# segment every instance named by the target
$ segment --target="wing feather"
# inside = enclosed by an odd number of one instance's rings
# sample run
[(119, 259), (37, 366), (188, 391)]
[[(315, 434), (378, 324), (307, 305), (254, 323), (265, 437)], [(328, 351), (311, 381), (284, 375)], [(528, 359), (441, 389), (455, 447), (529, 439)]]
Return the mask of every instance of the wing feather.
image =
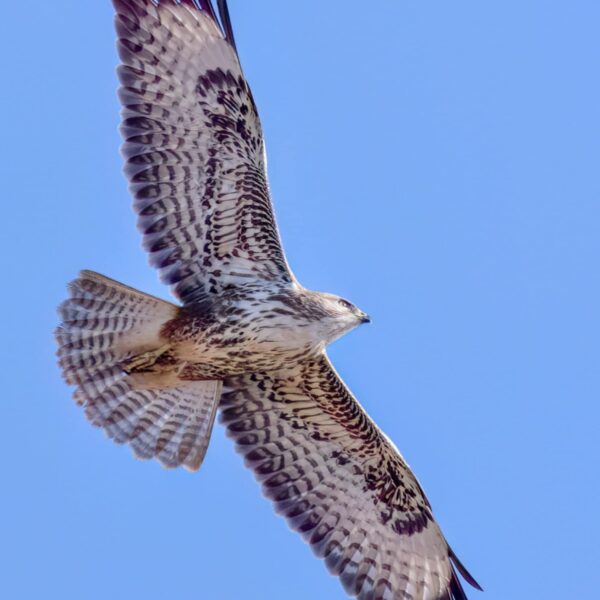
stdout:
[(119, 53), (122, 63), (118, 70), (121, 85), (123, 156), (145, 249), (150, 253), (150, 263), (158, 268), (162, 279), (184, 303), (195, 302), (220, 294), (224, 288), (257, 280), (291, 282), (293, 278), (283, 254), (268, 189), (262, 131), (255, 104), (238, 59), (226, 3), (219, 2), (223, 33), (209, 2), (132, 0), (114, 0)]
[[(443, 600), (462, 600), (466, 598), (451, 562), (455, 559), (433, 517), (429, 503), (412, 472), (395, 447), (370, 419), (324, 356), (304, 363), (292, 371), (241, 376), (227, 380), (221, 403), (221, 419), (240, 452), (262, 486), (264, 494), (273, 501), (275, 508), (325, 562), (331, 573), (338, 576), (349, 594), (363, 600)], [(478, 585), (458, 562), (470, 583)]]

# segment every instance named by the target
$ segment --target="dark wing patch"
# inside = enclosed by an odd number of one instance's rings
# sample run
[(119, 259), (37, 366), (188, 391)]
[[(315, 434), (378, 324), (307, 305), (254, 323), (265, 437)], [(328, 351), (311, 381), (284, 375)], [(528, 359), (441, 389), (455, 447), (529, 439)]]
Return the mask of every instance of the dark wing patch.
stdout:
[(118, 70), (121, 85), (123, 152), (144, 246), (150, 254), (150, 263), (159, 269), (161, 278), (184, 303), (199, 301), (221, 293), (224, 288), (258, 280), (291, 282), (292, 278), (282, 250), (270, 200), (266, 172), (262, 132), (254, 100), (242, 73), (234, 46), (229, 18), (224, 6), (220, 7), (227, 40), (223, 36), (213, 12), (204, 1), (202, 11), (191, 1), (180, 3), (164, 0), (157, 4), (147, 0), (115, 0), (119, 52), (122, 62)]
[(337, 375), (325, 357), (304, 364), (294, 371), (243, 376), (227, 380), (221, 403), (221, 419), (246, 462), (262, 485), (263, 491), (273, 502), (276, 509), (326, 563), (332, 573), (339, 576), (346, 592), (363, 600), (466, 599), (450, 562), (449, 548), (432, 516), (429, 504), (412, 472), (394, 446), (374, 424)]

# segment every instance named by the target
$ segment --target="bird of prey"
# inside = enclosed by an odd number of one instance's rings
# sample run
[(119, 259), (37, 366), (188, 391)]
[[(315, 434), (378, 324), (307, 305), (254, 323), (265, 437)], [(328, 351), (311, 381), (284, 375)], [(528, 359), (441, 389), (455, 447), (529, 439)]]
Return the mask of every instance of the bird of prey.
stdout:
[(218, 0), (217, 12), (209, 0), (113, 0), (120, 58), (119, 75), (125, 167), (145, 250), (179, 303), (169, 303), (87, 270), (69, 285), (69, 298), (58, 308), (62, 322), (56, 331), (60, 366), (87, 418), (118, 443), (128, 443), (139, 458), (156, 458), (165, 466), (197, 470), (205, 457), (216, 413), (275, 508), (340, 579), (348, 595), (364, 600), (464, 600), (466, 596), (457, 574), (480, 589), (449, 547), (419, 483), (390, 439), (375, 425), (335, 371), (326, 355), (325, 346), (370, 318), (345, 298), (304, 289), (286, 263), (271, 205), (262, 132), (255, 102), (241, 69), (226, 1)]

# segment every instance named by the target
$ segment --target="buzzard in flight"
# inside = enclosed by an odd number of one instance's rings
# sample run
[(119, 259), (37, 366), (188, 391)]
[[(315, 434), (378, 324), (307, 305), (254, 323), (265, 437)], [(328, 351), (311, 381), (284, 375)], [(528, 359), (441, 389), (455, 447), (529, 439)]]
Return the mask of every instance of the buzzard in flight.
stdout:
[(60, 365), (88, 419), (119, 443), (129, 443), (138, 458), (156, 458), (165, 466), (198, 470), (205, 456), (217, 410), (229, 434), (275, 507), (341, 581), (348, 594), (363, 600), (459, 600), (467, 598), (455, 570), (474, 586), (479, 587), (453, 554), (433, 517), (431, 507), (416, 478), (391, 441), (374, 424), (334, 370), (324, 351), (328, 344), (369, 319), (365, 313), (343, 298), (302, 288), (286, 262), (274, 218), (267, 180), (264, 144), (257, 109), (239, 63), (226, 1), (218, 0), (218, 17), (209, 0), (114, 0), (119, 55), (125, 167), (146, 251), (180, 304), (172, 304), (85, 270), (70, 285), (70, 294), (59, 310), (62, 322), (56, 332)]

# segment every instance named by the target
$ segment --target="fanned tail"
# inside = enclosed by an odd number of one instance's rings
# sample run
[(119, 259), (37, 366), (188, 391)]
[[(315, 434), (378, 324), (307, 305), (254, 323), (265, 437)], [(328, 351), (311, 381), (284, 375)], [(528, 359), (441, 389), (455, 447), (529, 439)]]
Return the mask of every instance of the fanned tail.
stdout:
[(65, 379), (69, 384), (81, 386), (81, 392), (76, 399), (81, 403), (85, 402), (86, 394), (94, 394), (94, 384), (98, 384), (97, 392), (101, 390), (103, 382), (113, 374), (120, 374), (119, 363), (134, 355), (156, 348), (162, 344), (160, 330), (165, 323), (176, 316), (178, 310), (175, 305), (140, 292), (96, 273), (82, 270), (79, 277), (69, 285), (70, 296), (58, 309), (62, 322), (55, 333), (59, 345), (58, 356)]
[(70, 296), (58, 309), (63, 323), (56, 330), (59, 362), (67, 383), (77, 386), (73, 399), (84, 408), (86, 416), (93, 425), (103, 427), (108, 435), (118, 443), (129, 443), (139, 458), (157, 458), (164, 466), (172, 468), (182, 465), (191, 470), (199, 469), (206, 452), (220, 395), (221, 381), (180, 381), (175, 370), (165, 373), (143, 372), (128, 372), (127, 367), (132, 358), (164, 347), (166, 341), (161, 335), (162, 326), (177, 315), (178, 306), (146, 294), (90, 271), (84, 271), (69, 286)]

